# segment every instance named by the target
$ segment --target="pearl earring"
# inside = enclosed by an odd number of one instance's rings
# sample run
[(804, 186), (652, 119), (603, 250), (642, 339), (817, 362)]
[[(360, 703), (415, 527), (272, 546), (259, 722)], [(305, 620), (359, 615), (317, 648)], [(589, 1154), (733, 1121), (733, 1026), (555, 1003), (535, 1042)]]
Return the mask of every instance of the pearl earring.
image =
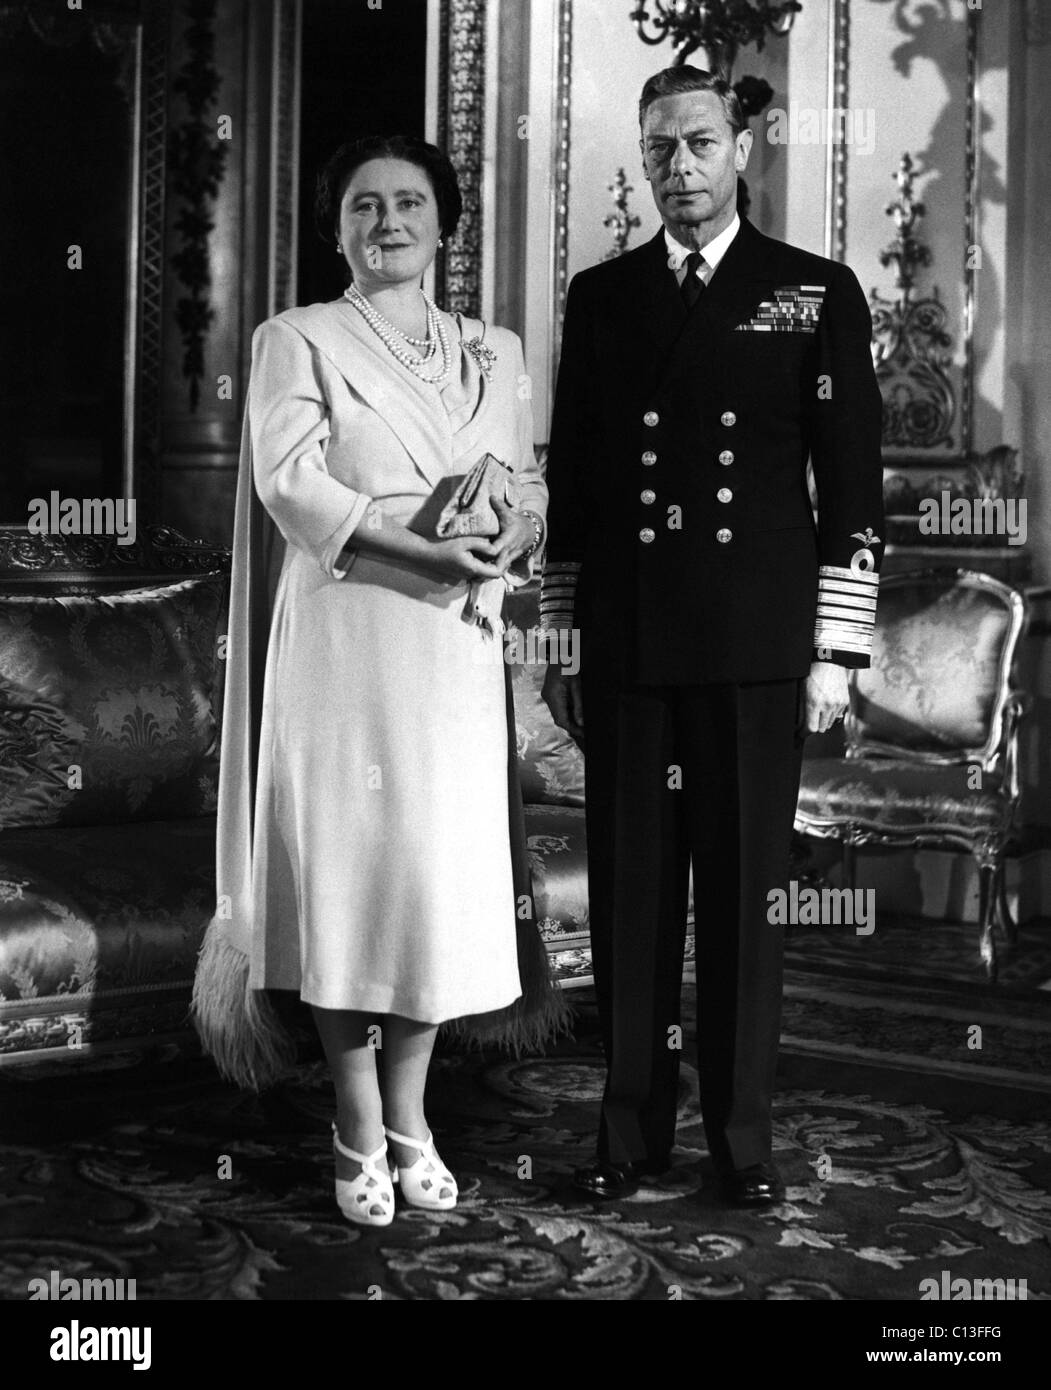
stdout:
[(444, 245), (444, 239), (440, 236), (437, 242), (437, 248), (441, 249)]
[(337, 240), (336, 244), (336, 248), (337, 254), (342, 254), (342, 247), (341, 242)]

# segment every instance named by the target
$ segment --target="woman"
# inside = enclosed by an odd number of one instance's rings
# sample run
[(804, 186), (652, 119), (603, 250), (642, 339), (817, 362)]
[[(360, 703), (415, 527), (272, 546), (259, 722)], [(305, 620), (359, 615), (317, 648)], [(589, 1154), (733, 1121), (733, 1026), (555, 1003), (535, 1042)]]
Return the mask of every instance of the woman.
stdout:
[[(465, 603), (530, 574), (543, 537), (547, 492), (535, 464), (521, 344), (513, 333), (442, 313), (423, 293), (420, 280), (460, 216), (461, 200), (452, 166), (436, 148), (416, 139), (376, 137), (341, 146), (318, 179), (317, 223), (346, 263), (352, 281), (342, 299), (285, 311), (256, 329), (238, 491), (219, 815), (218, 908), (207, 933), (195, 987), (195, 1016), (203, 1041), (226, 1075), (255, 1088), (274, 1076), (288, 1057), (262, 989), (295, 989), (311, 1006), (335, 1085), (336, 1200), (349, 1220), (383, 1226), (393, 1218), (392, 1176), (411, 1205), (439, 1210), (455, 1205), (457, 1185), (435, 1150), (424, 1110), (424, 1084), (439, 1023), (505, 1008), (520, 994), (510, 839), (505, 667), (491, 658), (492, 602)], [(508, 470), (515, 505), (495, 497), (500, 534), (439, 539), (438, 519), (466, 474), (489, 453)]]

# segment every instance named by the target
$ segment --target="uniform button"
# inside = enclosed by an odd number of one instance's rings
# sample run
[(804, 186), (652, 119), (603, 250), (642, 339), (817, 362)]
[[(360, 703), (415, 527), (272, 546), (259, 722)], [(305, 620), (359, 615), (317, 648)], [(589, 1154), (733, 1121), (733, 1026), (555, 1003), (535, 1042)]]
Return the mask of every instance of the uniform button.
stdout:
[(721, 416), (721, 422), (725, 427), (733, 426), (736, 422), (737, 417), (733, 411), (726, 411)]
[(719, 502), (723, 503), (727, 503), (732, 500), (733, 494), (731, 489), (727, 487), (723, 487), (718, 490), (716, 495)]
[(722, 450), (718, 456), (718, 460), (721, 465), (727, 466), (733, 464), (735, 456), (733, 452), (729, 450)]
[(656, 495), (654, 491), (650, 489), (646, 489), (641, 492), (640, 497), (643, 504), (649, 505), (655, 502), (656, 498)]
[(728, 543), (732, 538), (732, 531), (728, 528), (720, 528), (716, 533), (716, 538), (719, 543)]
[(655, 531), (652, 529), (647, 527), (640, 530), (639, 535), (640, 540), (644, 543), (651, 543), (655, 538)]
[(659, 416), (657, 412), (650, 410), (645, 413), (643, 417), (644, 424), (649, 427), (655, 427), (659, 422)]
[(657, 456), (655, 452), (651, 451), (645, 451), (641, 457), (641, 461), (644, 466), (653, 466), (657, 460)]

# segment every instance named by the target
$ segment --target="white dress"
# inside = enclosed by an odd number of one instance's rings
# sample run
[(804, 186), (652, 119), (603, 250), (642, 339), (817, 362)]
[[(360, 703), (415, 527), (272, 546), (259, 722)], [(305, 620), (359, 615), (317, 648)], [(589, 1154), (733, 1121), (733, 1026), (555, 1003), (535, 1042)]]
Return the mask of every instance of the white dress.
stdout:
[(504, 668), (482, 628), (461, 620), (467, 585), (430, 579), (402, 564), (358, 552), (345, 572), (335, 566), (343, 544), (374, 501), (386, 516), (432, 535), (439, 510), (468, 469), (488, 451), (515, 469), (519, 504), (543, 514), (547, 495), (533, 459), (530, 416), (520, 342), (506, 330), (486, 329), (485, 342), (497, 352), (490, 382), (462, 341), (456, 319), (442, 315), (454, 353), (450, 379), (443, 389), (421, 382), (392, 356), (351, 305), (341, 301), (288, 311), (256, 330), (249, 401), (254, 480), (260, 498), (287, 543), (278, 579), (267, 651), (254, 809), (251, 986), (296, 989), (304, 1001), (323, 1008), (397, 1014), (430, 1023), (504, 1007), (520, 995), (508, 823)]

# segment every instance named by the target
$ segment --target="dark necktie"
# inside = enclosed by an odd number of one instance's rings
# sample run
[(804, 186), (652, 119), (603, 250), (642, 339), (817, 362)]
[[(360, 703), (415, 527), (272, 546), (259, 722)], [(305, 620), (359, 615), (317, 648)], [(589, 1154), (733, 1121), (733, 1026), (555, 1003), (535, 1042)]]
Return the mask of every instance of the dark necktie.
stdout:
[(680, 289), (683, 302), (687, 311), (692, 310), (704, 291), (705, 285), (703, 281), (698, 278), (697, 271), (703, 260), (701, 253), (695, 251), (688, 255), (685, 262), (686, 273)]

